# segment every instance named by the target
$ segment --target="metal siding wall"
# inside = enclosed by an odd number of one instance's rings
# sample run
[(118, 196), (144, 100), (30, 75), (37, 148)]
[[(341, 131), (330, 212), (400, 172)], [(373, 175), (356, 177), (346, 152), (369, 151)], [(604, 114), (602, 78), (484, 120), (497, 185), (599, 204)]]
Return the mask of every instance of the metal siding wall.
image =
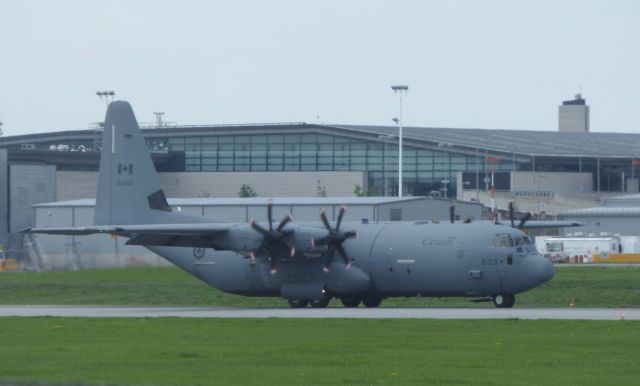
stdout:
[(56, 201), (61, 201), (91, 198), (95, 198), (97, 190), (97, 173), (89, 171), (56, 171)]
[(33, 225), (33, 211), (32, 206), (36, 204), (55, 201), (56, 197), (56, 167), (53, 165), (10, 165), (9, 187), (10, 207), (10, 232), (16, 232), (22, 229)]
[(322, 205), (300, 205), (293, 207), (293, 214), (295, 221), (305, 222), (310, 221), (320, 221), (320, 210), (322, 209)]
[(94, 207), (75, 207), (73, 215), (74, 226), (86, 226), (93, 225), (94, 211)]
[[(359, 222), (363, 219), (367, 219), (372, 222), (374, 221), (374, 215), (375, 205), (350, 205), (347, 209), (343, 218), (343, 221), (350, 222)], [(332, 220), (333, 221), (337, 220), (341, 205), (335, 205), (334, 208), (334, 216)], [(314, 221), (319, 221), (319, 213), (318, 216)], [(331, 221), (330, 213), (327, 213), (330, 219)]]
[(247, 216), (247, 208), (243, 204), (238, 206), (222, 206), (218, 207), (204, 206), (204, 217), (217, 221), (226, 222), (244, 222), (248, 221)]
[(0, 240), (4, 238), (3, 236), (7, 234), (9, 226), (8, 219), (9, 192), (8, 169), (8, 158), (6, 149), (0, 149)]
[(569, 216), (563, 216), (563, 220), (577, 221), (586, 224), (582, 227), (572, 228), (565, 228), (563, 234), (581, 232), (585, 235), (592, 233), (598, 235), (602, 232), (607, 232), (612, 234), (629, 235), (631, 236), (640, 235), (640, 217), (620, 216), (621, 217), (607, 216), (577, 216), (573, 217)]

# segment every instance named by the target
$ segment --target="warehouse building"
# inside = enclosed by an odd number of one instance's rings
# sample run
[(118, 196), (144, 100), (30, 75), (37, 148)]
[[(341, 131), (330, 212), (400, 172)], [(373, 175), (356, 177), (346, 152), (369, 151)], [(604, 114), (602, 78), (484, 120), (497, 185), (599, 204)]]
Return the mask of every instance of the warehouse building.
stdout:
[(586, 236), (590, 235), (594, 236), (607, 235), (636, 236), (640, 236), (640, 194), (635, 194), (613, 197), (609, 197), (603, 200), (602, 205), (588, 208), (568, 210), (559, 214), (559, 217), (564, 220), (570, 220), (584, 223), (583, 227), (564, 230), (565, 234), (572, 233), (578, 231), (580, 235)]
[[(334, 222), (343, 204), (348, 208), (344, 217), (344, 222), (370, 222), (404, 220), (409, 221), (449, 221), (449, 201), (444, 199), (421, 197), (391, 197), (333, 198), (329, 197), (313, 198), (277, 198), (271, 199), (257, 197), (253, 198), (226, 198), (168, 199), (174, 210), (228, 222), (247, 223), (252, 219), (264, 225), (267, 221), (267, 203), (272, 202), (274, 221), (278, 221), (291, 213), (295, 223), (320, 221), (320, 210), (324, 209), (329, 219)], [(169, 264), (143, 247), (125, 245), (125, 239), (99, 234), (86, 236), (29, 235), (26, 244), (27, 269), (69, 269), (139, 265), (160, 265)], [(36, 227), (72, 227), (92, 225), (95, 203), (94, 198), (34, 205), (34, 222)], [(482, 204), (460, 202), (456, 207), (456, 220), (486, 217)]]

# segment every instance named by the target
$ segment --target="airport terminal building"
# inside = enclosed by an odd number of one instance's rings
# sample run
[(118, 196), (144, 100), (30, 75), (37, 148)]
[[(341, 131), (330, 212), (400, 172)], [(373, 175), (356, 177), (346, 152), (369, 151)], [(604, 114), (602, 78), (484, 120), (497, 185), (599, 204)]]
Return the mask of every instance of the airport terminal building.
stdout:
[[(358, 193), (368, 196), (397, 196), (398, 172), (398, 128), (394, 126), (371, 126), (280, 123), (267, 124), (168, 126), (143, 128), (143, 132), (166, 193), (169, 198), (196, 198), (237, 197), (243, 185), (248, 186), (260, 197), (350, 197)], [(524, 212), (530, 209), (541, 215), (555, 214), (564, 210), (596, 206), (603, 196), (638, 192), (640, 135), (623, 133), (596, 133), (585, 131), (535, 131), (404, 127), (403, 196), (426, 196), (474, 201), (505, 210), (508, 200), (515, 200), (517, 210)], [(95, 198), (101, 130), (93, 129), (0, 137), (0, 234), (3, 239), (25, 227), (33, 226), (33, 205), (51, 202)]]

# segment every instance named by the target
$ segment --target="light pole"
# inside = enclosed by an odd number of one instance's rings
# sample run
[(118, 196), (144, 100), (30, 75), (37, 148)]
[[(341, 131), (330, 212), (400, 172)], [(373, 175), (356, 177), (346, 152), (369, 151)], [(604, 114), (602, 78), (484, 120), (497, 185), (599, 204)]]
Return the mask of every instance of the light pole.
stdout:
[(403, 96), (408, 93), (408, 85), (394, 85), (390, 87), (399, 97), (399, 116), (398, 120), (399, 132), (399, 156), (398, 165), (399, 169), (398, 174), (398, 197), (402, 197), (403, 180), (402, 175), (403, 165), (402, 167), (403, 157), (403, 123), (402, 125), (403, 111), (402, 109), (403, 105)]
[[(378, 139), (382, 140), (384, 144), (383, 155), (382, 160), (383, 158), (383, 196), (387, 196), (388, 194), (388, 187), (386, 167), (387, 149), (387, 143), (393, 140), (394, 137), (390, 135), (386, 134), (382, 134), (378, 136)], [(394, 121), (398, 119), (394, 118)]]
[[(447, 142), (439, 142), (437, 146), (443, 148), (444, 152), (444, 157), (447, 167), (447, 173), (445, 178), (447, 182), (448, 183), (451, 176), (451, 170), (450, 166), (451, 166), (449, 157), (448, 152), (448, 148), (453, 146), (451, 143)], [(445, 188), (445, 193), (446, 195), (447, 191)]]

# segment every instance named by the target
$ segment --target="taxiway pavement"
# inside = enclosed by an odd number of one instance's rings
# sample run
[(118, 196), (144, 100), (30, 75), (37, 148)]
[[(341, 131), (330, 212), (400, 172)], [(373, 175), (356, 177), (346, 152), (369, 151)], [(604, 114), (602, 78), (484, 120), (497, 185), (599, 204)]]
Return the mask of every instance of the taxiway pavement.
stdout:
[(405, 319), (409, 318), (422, 319), (515, 319), (538, 320), (544, 319), (567, 320), (640, 320), (640, 309), (608, 308), (519, 308), (506, 309), (486, 308), (326, 308), (308, 308), (302, 309), (280, 308), (213, 307), (134, 307), (112, 306), (0, 306), (0, 317), (16, 316), (25, 317), (44, 316), (77, 317), (177, 317), (204, 318), (345, 318), (368, 319)]

